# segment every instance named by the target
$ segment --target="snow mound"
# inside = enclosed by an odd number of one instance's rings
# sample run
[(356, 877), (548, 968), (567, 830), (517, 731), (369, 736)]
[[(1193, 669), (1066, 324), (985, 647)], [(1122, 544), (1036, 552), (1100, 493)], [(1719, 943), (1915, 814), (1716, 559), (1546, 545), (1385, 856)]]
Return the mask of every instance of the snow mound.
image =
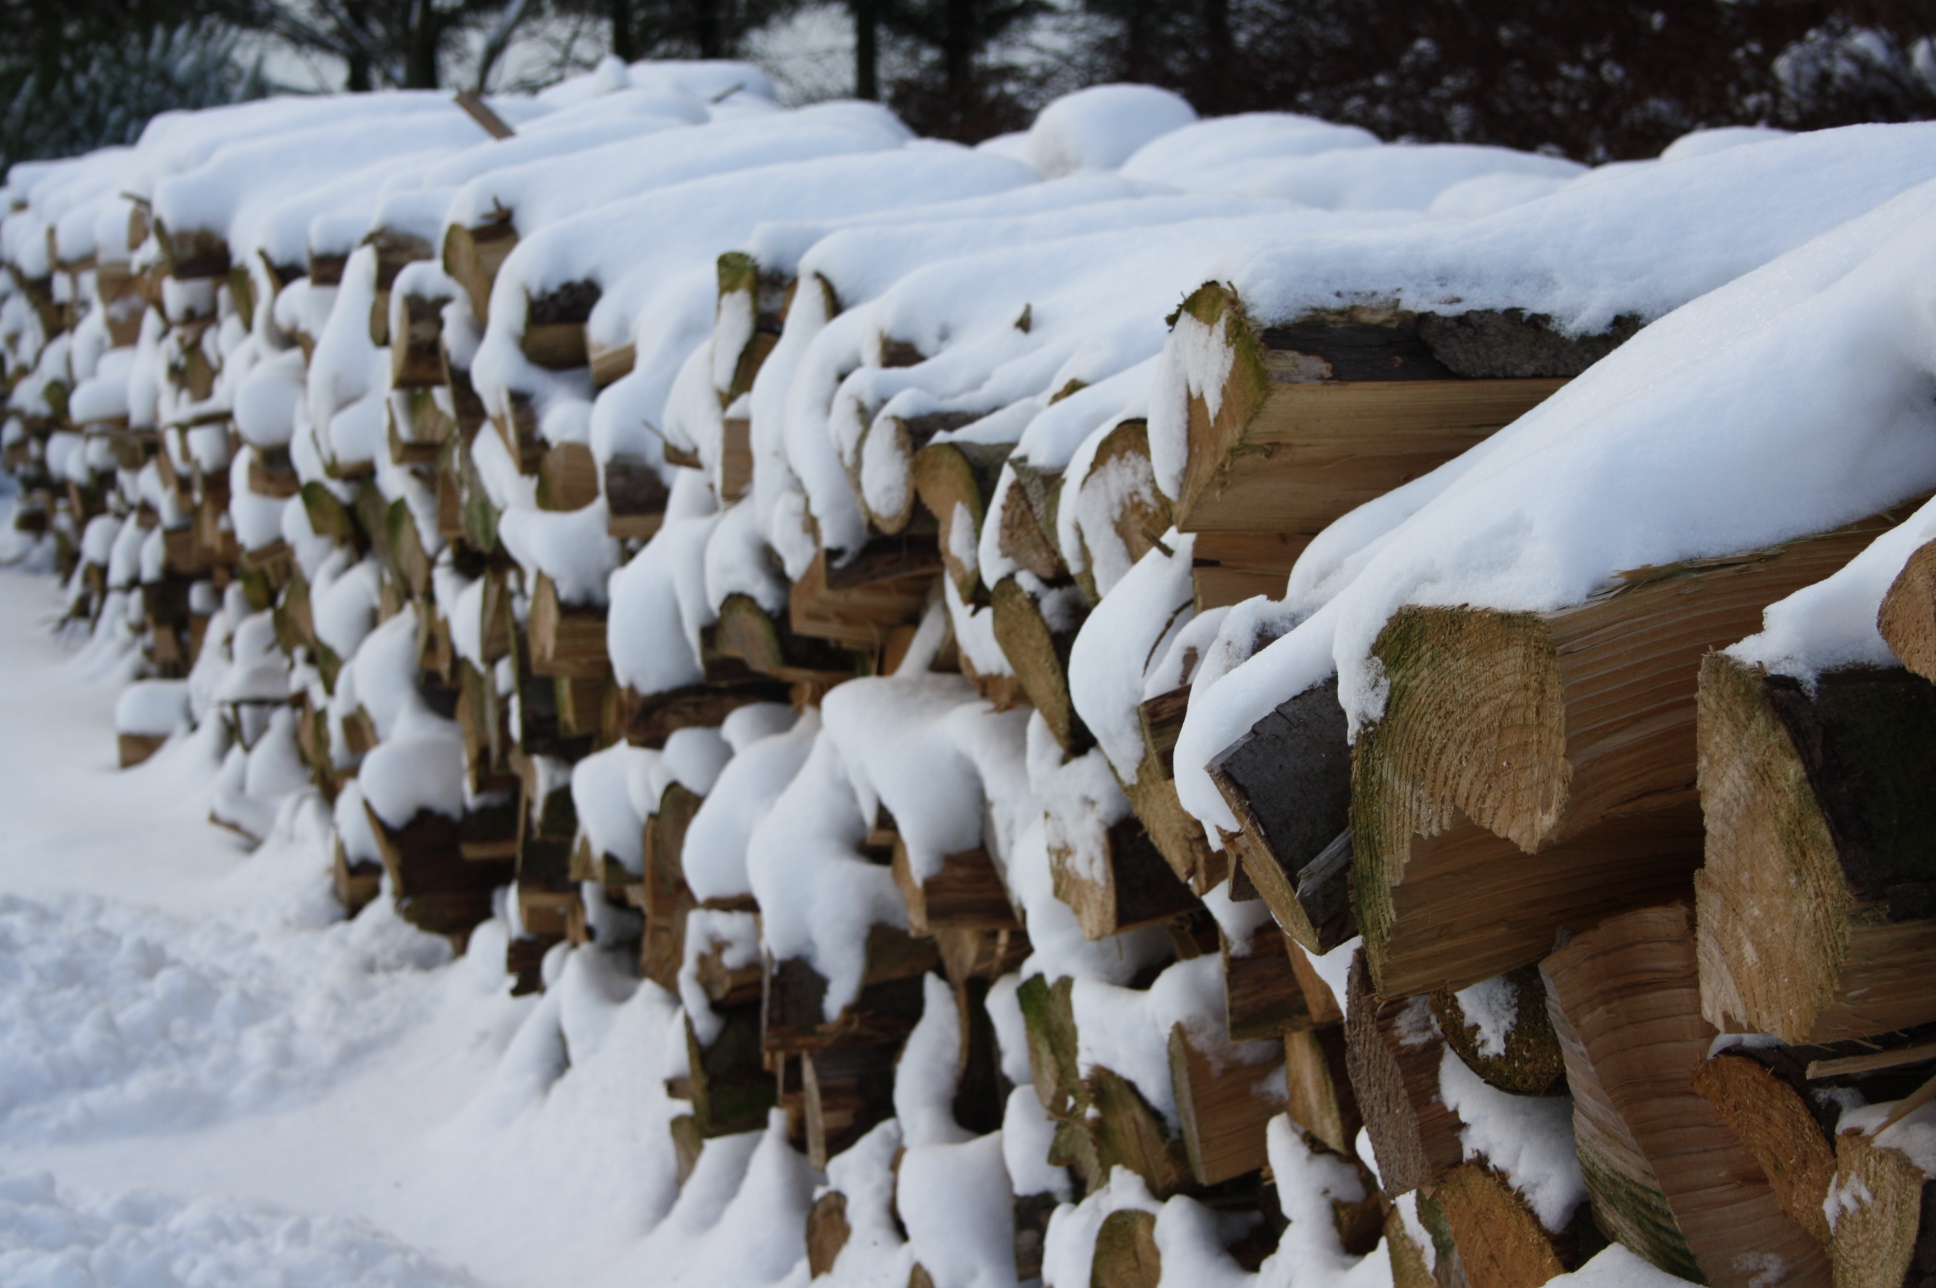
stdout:
[(477, 1283), (470, 1275), (435, 1263), (363, 1221), (354, 1218), (303, 1216), (244, 1201), (209, 1198), (189, 1202), (139, 1191), (111, 1197), (62, 1192), (48, 1173), (0, 1177), (0, 1281), (77, 1288), (95, 1285), (142, 1285), (146, 1288), (180, 1288), (220, 1284), (356, 1284), (364, 1288), (457, 1288)]

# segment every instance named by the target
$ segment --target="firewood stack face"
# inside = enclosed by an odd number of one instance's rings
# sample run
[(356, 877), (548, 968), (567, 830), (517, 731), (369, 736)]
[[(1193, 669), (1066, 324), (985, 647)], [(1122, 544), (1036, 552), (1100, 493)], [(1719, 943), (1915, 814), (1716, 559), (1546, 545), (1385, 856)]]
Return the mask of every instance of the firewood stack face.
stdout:
[[(1893, 1288), (1929, 1271), (1936, 1216), (1918, 1159), (1837, 1121), (1840, 1107), (1908, 1098), (1936, 1066), (1936, 622), (1930, 549), (1912, 558), (1883, 608), (1882, 629), (1907, 669), (1839, 671), (1812, 688), (1716, 653), (1757, 630), (1764, 607), (1835, 572), (1902, 515), (1894, 512), (1763, 550), (1626, 574), (1584, 603), (1545, 613), (1403, 605), (1372, 647), (1388, 687), (1379, 718), (1349, 729), (1335, 675), (1283, 703), (1204, 766), (1239, 826), (1211, 836), (1181, 802), (1177, 751), (1204, 648), (1189, 623), (1259, 593), (1280, 597), (1296, 557), (1331, 523), (1483, 442), (1634, 334), (1632, 318), (1580, 338), (1516, 309), (1444, 316), (1372, 304), (1263, 322), (1223, 283), (1196, 289), (1181, 311), (1233, 353), (1219, 397), (1191, 396), (1180, 495), (1164, 494), (1152, 415), (1097, 416), (1079, 452), (1028, 455), (1021, 426), (1085, 395), (1079, 378), (979, 401), (897, 381), (964, 354), (849, 325), (859, 290), (761, 242), (673, 265), (640, 248), (548, 285), (527, 267), (557, 245), (536, 201), (473, 218), (375, 224), (357, 244), (239, 249), (131, 203), (125, 241), (34, 274), (11, 265), (7, 468), (22, 487), (13, 526), (55, 559), (74, 620), (140, 651), (147, 677), (121, 706), (119, 761), (132, 768), (193, 725), (226, 750), (213, 819), (259, 841), (301, 792), (332, 810), (335, 887), (349, 914), (377, 900), (461, 950), (499, 954), (515, 991), (541, 991), (569, 948), (616, 952), (685, 1009), (677, 1059), (653, 1077), (688, 1108), (669, 1127), (681, 1178), (720, 1137), (778, 1129), (826, 1180), (800, 1235), (809, 1273), (836, 1276), (878, 1237), (924, 1244), (923, 1175), (962, 1176), (958, 1218), (1014, 1237), (985, 1282), (1035, 1279), (1077, 1228), (1096, 1284), (1157, 1284), (1176, 1221), (1246, 1272), (1280, 1249), (1345, 1260), (1383, 1253), (1405, 1288), (1536, 1288), (1617, 1242), (1667, 1273), (1721, 1288)], [(47, 354), (87, 332), (156, 375), (155, 415), (75, 412), (73, 375)], [(625, 274), (717, 271), (711, 338), (669, 361), (666, 318), (615, 339), (609, 300), (676, 307)], [(810, 450), (768, 429), (811, 358), (828, 443)], [(1055, 334), (1054, 293), (1023, 281), (1003, 345)], [(661, 426), (623, 399), (676, 376)], [(1008, 182), (982, 176), (931, 198), (994, 201)], [(969, 1280), (914, 1259), (908, 1283)]]

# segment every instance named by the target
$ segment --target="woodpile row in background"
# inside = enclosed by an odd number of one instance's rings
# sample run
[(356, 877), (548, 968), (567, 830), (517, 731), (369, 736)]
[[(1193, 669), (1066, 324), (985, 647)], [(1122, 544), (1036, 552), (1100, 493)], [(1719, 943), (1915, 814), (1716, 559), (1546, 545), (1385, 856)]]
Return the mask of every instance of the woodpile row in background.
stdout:
[[(1212, 774), (1244, 827), (1213, 849), (1178, 803), (1170, 759), (1188, 688), (1143, 703), (1145, 757), (1098, 871), (1060, 862), (1055, 887), (1090, 939), (1161, 926), (1170, 945), (1130, 986), (1143, 988), (1171, 961), (1220, 958), (1224, 1013), (1170, 1031), (1171, 1116), (1121, 1073), (1081, 1057), (1074, 980), (1031, 976), (1019, 988), (1033, 1082), (1076, 1197), (1130, 1168), (1158, 1200), (1182, 1193), (1230, 1215), (1228, 1253), (1253, 1270), (1282, 1233), (1265, 1125), (1286, 1112), (1308, 1145), (1362, 1177), (1357, 1197), (1331, 1200), (1339, 1245), (1355, 1254), (1385, 1243), (1404, 1288), (1534, 1288), (1616, 1240), (1674, 1275), (1727, 1288), (1785, 1283), (1894, 1288), (1936, 1271), (1936, 1206), (1920, 1169), (1863, 1133), (1833, 1134), (1839, 1105), (1910, 1097), (1936, 1070), (1936, 791), (1936, 552), (1913, 559), (1884, 609), (1884, 630), (1911, 670), (1836, 673), (1815, 689), (1745, 669), (1713, 652), (1758, 630), (1763, 606), (1838, 569), (1888, 518), (1727, 559), (1638, 571), (1585, 605), (1547, 615), (1414, 607), (1393, 618), (1376, 645), (1391, 686), (1385, 716), (1350, 745), (1333, 690), (1293, 698), (1217, 759)], [(985, 999), (1029, 954), (1027, 916), (992, 854), (968, 848), (921, 881), (889, 811), (881, 811), (862, 849), (896, 877), (910, 929), (872, 928), (858, 1000), (829, 1021), (824, 980), (803, 960), (750, 960), (686, 938), (701, 913), (760, 913), (753, 898), (699, 899), (682, 870), (683, 841), (702, 798), (672, 781), (644, 823), (640, 871), (593, 846), (569, 793), (569, 765), (620, 740), (651, 749), (757, 702), (813, 707), (849, 678), (894, 673), (944, 588), (988, 607), (1013, 675), (965, 675), (997, 707), (1033, 706), (1067, 754), (1092, 744), (1070, 698), (1069, 647), (1087, 593), (1050, 540), (1063, 477), (1025, 468), (989, 511), (1003, 449), (921, 441), (943, 426), (907, 427), (913, 494), (853, 558), (815, 560), (777, 615), (739, 596), (706, 631), (701, 680), (645, 695), (614, 682), (603, 615), (509, 557), (468, 449), (494, 434), (552, 512), (603, 502), (628, 553), (658, 531), (668, 494), (652, 469), (542, 439), (515, 415), (490, 418), (442, 333), (444, 301), (408, 298), (371, 312), (372, 338), (392, 352), (389, 457), (435, 498), (435, 533), (363, 477), (338, 477), (351, 499), (299, 478), (286, 453), (243, 451), (222, 414), (149, 429), (28, 414), (3, 463), (22, 484), (16, 527), (52, 536), (85, 618), (118, 590), (139, 598), (140, 646), (155, 676), (187, 676), (226, 596), (272, 616), (275, 647), (339, 683), (311, 588), (286, 542), (239, 550), (230, 489), (300, 499), (311, 530), (380, 565), (379, 619), (414, 613), (418, 696), (463, 731), (463, 817), (424, 811), (397, 826), (369, 809), (375, 856), (338, 844), (336, 888), (353, 911), (387, 888), (404, 918), (462, 945), (510, 888), (508, 971), (535, 990), (550, 947), (636, 924), (640, 973), (677, 994), (687, 964), (721, 1023), (670, 1090), (692, 1106), (670, 1129), (688, 1168), (709, 1138), (760, 1128), (775, 1105), (819, 1166), (889, 1115), (897, 1059), (932, 977), (946, 978), (963, 1018), (954, 1119), (977, 1134), (999, 1127), (1008, 1090)], [(1208, 286), (1184, 307), (1235, 337), (1237, 356), (1215, 416), (1196, 403), (1181, 497), (1124, 489), (1115, 527), (1136, 558), (1173, 526), (1194, 535), (1199, 609), (1281, 590), (1295, 556), (1328, 522), (1482, 441), (1625, 337), (1565, 340), (1522, 318), (1452, 321), (1372, 310), (1254, 328), (1225, 289)], [(211, 388), (209, 329), (253, 312), (253, 279), (218, 245), (176, 244), (128, 281), (76, 262), (18, 284), (51, 336), (73, 325), (84, 286), (126, 328), (150, 309), (170, 331), (169, 378), (195, 401)], [(333, 802), (379, 739), (373, 716), (345, 720), (346, 761), (310, 697), (229, 690), (224, 715), (241, 746), (289, 719), (315, 788)], [(1570, 1126), (1590, 1204), (1552, 1218), (1523, 1159), (1492, 1155), (1469, 1128), (1485, 1095)], [(585, 301), (555, 300), (525, 331), (526, 357), (609, 384), (629, 357), (585, 348)], [(1149, 1213), (1125, 1207), (1101, 1225), (1096, 1283), (1155, 1283), (1161, 1264)], [(80, 537), (105, 512), (160, 534), (161, 557), (120, 587)], [(749, 388), (790, 294), (727, 256), (719, 287), (758, 295), (760, 318), (728, 395)], [(937, 538), (964, 511), (1028, 574), (987, 586)], [(481, 314), (505, 247), (459, 227), (440, 253)], [(482, 580), (478, 665), (457, 649), (437, 567)], [(1015, 1198), (1016, 1275), (1039, 1274), (1052, 1191)], [(835, 1189), (814, 1205), (806, 1240), (814, 1271), (827, 1270), (847, 1236), (846, 1197)], [(1231, 898), (1263, 902), (1273, 921), (1233, 946), (1201, 901), (1226, 880)], [(746, 422), (727, 417), (718, 491), (742, 493), (752, 467)], [(79, 434), (95, 481), (53, 486), (44, 465), (53, 438)], [(1147, 441), (1129, 421), (1094, 464), (1149, 472)], [(379, 291), (438, 248), (401, 238), (384, 244)], [(123, 764), (152, 755), (163, 734), (124, 732)], [(127, 481), (152, 464), (167, 494), (160, 506)], [(945, 641), (933, 668), (962, 668)]]

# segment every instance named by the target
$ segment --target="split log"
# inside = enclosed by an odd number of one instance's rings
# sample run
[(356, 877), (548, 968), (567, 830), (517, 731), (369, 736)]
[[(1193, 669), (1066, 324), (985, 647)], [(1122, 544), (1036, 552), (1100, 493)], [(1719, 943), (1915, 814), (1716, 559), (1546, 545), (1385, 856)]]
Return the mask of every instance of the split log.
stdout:
[(400, 916), (427, 932), (462, 939), (478, 924), (492, 916), (492, 891), (513, 878), (513, 864), (507, 861), (467, 861), (459, 847), (459, 821), (430, 811), (421, 811), (401, 828), (392, 828), (365, 806)]
[(828, 982), (802, 958), (767, 963), (762, 1015), (764, 1049), (771, 1053), (793, 1053), (839, 1046), (900, 1041), (912, 1028), (923, 1012), (923, 976), (938, 963), (938, 952), (932, 939), (917, 939), (896, 928), (878, 924), (869, 928), (860, 995), (829, 1022), (822, 1007)]
[(832, 1272), (837, 1258), (851, 1236), (851, 1227), (846, 1216), (846, 1196), (837, 1190), (831, 1190), (815, 1200), (808, 1214), (806, 1240), (809, 1277), (815, 1279)]
[(1065, 976), (1051, 984), (1038, 974), (1024, 981), (1017, 994), (1025, 1025), (1033, 1085), (1045, 1111), (1058, 1125), (1049, 1160), (1053, 1165), (1073, 1167), (1089, 1192), (1105, 1184), (1113, 1166), (1124, 1166), (1141, 1176), (1160, 1200), (1194, 1185), (1190, 1162), (1182, 1144), (1133, 1085), (1110, 1069), (1096, 1068), (1086, 1076), (1081, 1072), (1072, 1000), (1073, 980)]
[(1057, 541), (1057, 513), (1063, 476), (1060, 470), (1046, 470), (1012, 456), (1006, 464), (1013, 477), (995, 520), (998, 524), (998, 548), (1001, 554), (1046, 583), (1056, 583), (1070, 576)]
[(787, 684), (775, 680), (751, 678), (724, 682), (696, 684), (649, 695), (630, 695), (627, 700), (626, 739), (631, 745), (661, 750), (670, 734), (685, 727), (717, 727), (734, 709), (757, 702), (787, 702), (791, 693)]
[[(1547, 1011), (1546, 992), (1537, 967), (1521, 967), (1475, 987), (1462, 995), (1445, 989), (1431, 995), (1430, 1004), (1441, 1035), (1460, 1059), (1487, 1083), (1512, 1095), (1547, 1096), (1563, 1090), (1564, 1059)], [(1488, 1037), (1485, 1029), (1468, 1015), (1467, 1003), (1490, 1010), (1495, 1027), (1498, 1013), (1509, 1010), (1513, 1016), (1503, 1038)]]
[(656, 470), (644, 460), (630, 457), (613, 457), (604, 466), (603, 487), (608, 507), (608, 534), (615, 538), (645, 540), (656, 534), (663, 522), (669, 491)]
[(1275, 1052), (1269, 1063), (1248, 1063), (1239, 1058), (1212, 1058), (1179, 1022), (1171, 1031), (1168, 1052), (1172, 1085), (1184, 1150), (1197, 1185), (1213, 1186), (1265, 1167), (1268, 1161), (1265, 1145), (1267, 1122), (1285, 1109), (1282, 1101), (1269, 1085), (1274, 1068)]
[(789, 621), (794, 634), (826, 639), (860, 651), (878, 652), (893, 627), (917, 622), (929, 601), (935, 577), (941, 570), (941, 558), (931, 538), (905, 536), (875, 540), (847, 563), (833, 567), (826, 551), (819, 551), (803, 576), (790, 588)]
[(381, 890), (382, 868), (380, 864), (366, 859), (351, 860), (339, 837), (333, 846), (332, 880), (334, 892), (345, 911), (346, 917), (353, 918), (366, 906), (377, 898)]
[(981, 847), (943, 856), (942, 868), (922, 881), (915, 878), (905, 844), (897, 834), (893, 843), (892, 872), (909, 910), (909, 933), (923, 937), (941, 929), (1018, 930), (1022, 928), (1002, 877), (989, 853)]
[(1082, 547), (1085, 567), (1075, 575), (1091, 602), (1101, 599), (1093, 574), (1095, 559), (1089, 547), (1093, 540), (1113, 540), (1132, 566), (1158, 544), (1173, 522), (1172, 504), (1157, 485), (1150, 457), (1146, 420), (1139, 418), (1121, 421), (1104, 436), (1070, 500), (1075, 506), (1077, 537)]
[(1574, 1128), (1595, 1217), (1601, 1229), (1666, 1271), (1722, 1288), (1769, 1284), (1828, 1285), (1829, 1258), (1811, 1234), (1784, 1211), (1759, 1163), (1691, 1082), (1715, 1034), (1701, 1017), (1693, 933), (1685, 904), (1627, 911), (1578, 936), (1541, 964), (1553, 1024), (1565, 1056), (1567, 1082), (1575, 1101)]
[[(795, 288), (794, 278), (760, 270), (758, 262), (750, 255), (735, 251), (720, 255), (717, 264), (719, 311), (722, 316), (731, 308), (742, 308), (752, 316), (753, 326), (735, 357), (729, 385), (720, 392), (723, 406), (751, 390), (754, 378), (779, 339)], [(728, 304), (728, 296), (744, 296), (743, 305)]]
[[(643, 874), (642, 909), (645, 923), (640, 948), (640, 973), (676, 995), (685, 951), (687, 914), (698, 904), (683, 876), (682, 853), (686, 833), (703, 799), (675, 781), (666, 786), (656, 809), (646, 820), (643, 838)], [(727, 1002), (731, 983), (725, 992), (711, 999), (717, 1003)]]
[(392, 391), (387, 402), (387, 430), (390, 459), (394, 465), (438, 465), (442, 458), (444, 445), (459, 435), (456, 419), (439, 406), (434, 390), (425, 388), (399, 388)]
[(828, 1161), (893, 1113), (893, 1085), (898, 1046), (891, 1044), (847, 1045), (805, 1051), (800, 1054), (808, 1160), (815, 1169), (824, 1171)]
[(938, 524), (939, 550), (946, 572), (964, 602), (974, 600), (980, 581), (977, 549), (988, 500), (1013, 445), (947, 442), (928, 444), (913, 455), (911, 473), (914, 490)]
[(445, 383), (442, 343), (443, 310), (448, 300), (405, 295), (399, 303), (403, 326), (390, 336), (391, 383), (394, 389), (431, 388)]
[(1351, 899), (1351, 755), (1335, 677), (1283, 703), (1212, 761), (1207, 772), (1241, 824), (1238, 833), (1225, 835), (1225, 844), (1236, 852), (1254, 888), (1280, 926), (1310, 952), (1323, 954), (1358, 934)]
[(1352, 963), (1345, 1028), (1350, 1082), (1376, 1157), (1378, 1174), (1385, 1193), (1393, 1198), (1428, 1184), (1463, 1161), (1459, 1118), (1439, 1097), (1440, 1072), (1445, 1046), (1425, 997), (1385, 1000), (1374, 994), (1366, 954), (1360, 948)]
[(1050, 853), (1053, 893), (1073, 910), (1084, 935), (1090, 939), (1102, 939), (1139, 926), (1152, 924), (1200, 906), (1188, 886), (1181, 883), (1138, 819), (1132, 816), (1109, 827), (1103, 836), (1100, 862), (1086, 862), (1076, 853), (1055, 846)]
[(537, 575), (532, 595), (528, 632), (531, 649), (531, 670), (537, 675), (573, 678), (602, 678), (609, 669), (605, 638), (605, 613), (602, 607), (590, 608), (563, 604), (554, 582), (542, 572)]
[(1286, 949), (1309, 1009), (1313, 1028), (1322, 1028), (1342, 1024), (1344, 1020), (1344, 1008), (1329, 984), (1312, 963), (1311, 955), (1288, 934), (1285, 938)]
[(1832, 1246), (1835, 1288), (1924, 1288), (1936, 1273), (1936, 1188), (1918, 1165), (1896, 1150), (1880, 1146), (1864, 1132), (1848, 1132), (1837, 1137), (1835, 1174), (1830, 1202), (1834, 1209)]
[(1314, 313), (1277, 327), (1257, 327), (1228, 288), (1215, 283), (1199, 289), (1182, 306), (1196, 325), (1213, 329), (1233, 353), (1214, 417), (1203, 395), (1190, 398), (1186, 474), (1176, 510), (1181, 530), (1316, 534), (1340, 515), (1456, 457), (1536, 405), (1637, 329), (1628, 322), (1601, 336), (1564, 337), (1544, 319), (1498, 311), (1444, 319), (1377, 305)]
[(768, 1112), (777, 1102), (778, 1089), (763, 1060), (759, 1005), (715, 1009), (723, 1027), (710, 1046), (701, 1047), (689, 1018), (685, 1024), (689, 1067), (688, 1086), (668, 1091), (685, 1090), (689, 1095), (700, 1136), (710, 1138), (764, 1128)]
[(1923, 545), (1911, 554), (1884, 597), (1878, 615), (1878, 628), (1887, 644), (1909, 671), (1926, 679), (1936, 680), (1936, 540)]
[(1043, 717), (1059, 746), (1070, 755), (1080, 754), (1094, 742), (1070, 699), (1067, 676), (1068, 657), (1080, 622), (1066, 601), (1070, 592), (1051, 592), (1051, 602), (1044, 604), (1015, 578), (1006, 578), (992, 589), (992, 618), (994, 635), (1030, 702)]
[(734, 594), (722, 601), (713, 634), (713, 646), (721, 656), (739, 659), (751, 671), (793, 684), (817, 684), (827, 687), (865, 671), (865, 659), (848, 649), (827, 640), (796, 634), (787, 623), (777, 622), (748, 595)]
[(891, 536), (929, 528), (929, 515), (917, 508), (915, 459), (936, 435), (965, 427), (982, 417), (982, 411), (937, 411), (909, 417), (879, 416), (865, 426), (857, 443), (843, 458), (848, 477), (870, 530)]
[(617, 346), (600, 346), (587, 336), (587, 355), (591, 377), (595, 388), (602, 389), (630, 374), (636, 362), (636, 347), (631, 341)]
[(518, 342), (524, 357), (535, 365), (551, 370), (569, 370), (587, 367), (586, 324), (602, 292), (595, 282), (581, 280), (566, 283), (538, 296), (527, 296), (525, 326)]
[(518, 233), (508, 210), (475, 227), (453, 224), (446, 230), (442, 259), (444, 271), (465, 290), (477, 319), (488, 319), (490, 295), (496, 276), (518, 241)]
[(1756, 1159), (1783, 1211), (1820, 1243), (1828, 1245), (1831, 1231), (1823, 1206), (1836, 1171), (1836, 1152), (1808, 1106), (1790, 1085), (1751, 1056), (1738, 1050), (1725, 1051), (1695, 1067), (1690, 1085), (1711, 1104), (1725, 1124)]
[(1278, 1040), (1287, 1030), (1312, 1028), (1311, 1014), (1282, 937), (1268, 926), (1255, 929), (1246, 953), (1234, 954), (1227, 936), (1221, 939), (1224, 984), (1226, 1029), (1232, 1041)]
[(1936, 948), (1936, 799), (1926, 769), (1936, 748), (1936, 684), (1904, 670), (1849, 669), (1821, 675), (1812, 692), (1795, 680), (1712, 653), (1700, 671), (1700, 787), (1707, 828), (1706, 865), (1696, 879), (1703, 1010), (1723, 1030), (1769, 1032), (1791, 1043), (1837, 1041), (1936, 1020), (1936, 978), (1927, 966)]
[(1577, 928), (1625, 908), (1686, 896), (1703, 841), (1696, 785), (1696, 693), (1702, 655), (1760, 628), (1762, 607), (1834, 572), (1895, 521), (1886, 515), (1761, 551), (1626, 573), (1618, 585), (1583, 604), (1550, 613), (1511, 613), (1464, 608), (1404, 607), (1388, 622), (1373, 649), (1391, 683), (1384, 716), (1361, 731), (1354, 753), (1352, 816), (1355, 908), (1380, 989), (1392, 995), (1463, 986), (1539, 959), (1562, 927)]
[(1433, 1199), (1442, 1215), (1470, 1288), (1535, 1288), (1577, 1266), (1577, 1241), (1549, 1233), (1505, 1179), (1481, 1162), (1467, 1162), (1451, 1170), (1434, 1188)]
[(131, 768), (144, 762), (162, 748), (168, 740), (168, 735), (150, 735), (119, 733), (117, 737), (118, 765), (122, 769)]
[(577, 442), (555, 443), (546, 450), (538, 465), (537, 501), (541, 509), (563, 512), (579, 510), (597, 500), (600, 494), (599, 469), (588, 444)]
[(1335, 1025), (1329, 1028), (1288, 1030), (1283, 1036), (1287, 1098), (1285, 1110), (1296, 1125), (1334, 1151), (1347, 1156), (1353, 1155), (1357, 1136), (1364, 1123), (1351, 1079), (1348, 1037), (1343, 1028)]

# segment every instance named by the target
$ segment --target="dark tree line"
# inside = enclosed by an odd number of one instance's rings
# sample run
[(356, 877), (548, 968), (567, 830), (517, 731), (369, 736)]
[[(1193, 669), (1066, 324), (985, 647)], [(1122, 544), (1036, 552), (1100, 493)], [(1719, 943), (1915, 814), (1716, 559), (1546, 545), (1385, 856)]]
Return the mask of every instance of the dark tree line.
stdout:
[[(1755, 122), (1805, 129), (1857, 121), (1936, 118), (1936, 0), (1351, 0), (837, 0), (853, 30), (855, 95), (885, 100), (920, 132), (970, 140), (1021, 127), (1048, 96), (1087, 83), (1130, 79), (1174, 88), (1206, 114), (1289, 109), (1365, 126), (1387, 138), (1493, 143), (1598, 161), (1649, 155), (1688, 129)], [(346, 89), (447, 86), (461, 61), (467, 83), (483, 83), (508, 46), (542, 17), (566, 17), (591, 26), (619, 58), (740, 56), (754, 33), (807, 7), (810, 0), (0, 0), (0, 159), (48, 155), (130, 138), (153, 110), (226, 101), (254, 88), (233, 55), (238, 38), (254, 32), (340, 63)]]

